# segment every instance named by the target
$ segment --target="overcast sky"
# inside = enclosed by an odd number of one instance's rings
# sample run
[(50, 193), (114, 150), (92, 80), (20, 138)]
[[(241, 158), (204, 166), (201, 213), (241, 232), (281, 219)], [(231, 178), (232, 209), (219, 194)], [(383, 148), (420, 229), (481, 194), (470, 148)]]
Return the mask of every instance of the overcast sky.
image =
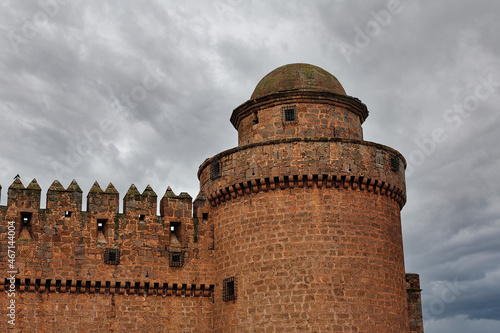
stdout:
[(149, 183), (160, 197), (170, 185), (176, 194), (186, 190), (193, 198), (198, 194), (197, 168), (206, 158), (237, 145), (237, 133), (228, 120), (233, 109), (248, 100), (256, 84), (267, 73), (284, 64), (302, 62), (320, 66), (337, 77), (349, 95), (357, 97), (367, 104), (370, 114), (364, 125), (364, 139), (397, 148), (408, 160), (407, 179), (408, 201), (402, 212), (406, 270), (421, 275), (426, 333), (500, 332), (500, 207), (499, 172), (500, 38), (500, 1), (492, 0), (273, 1), (269, 0), (171, 1), (43, 1), (13, 0), (0, 3), (0, 163), (1, 205), (7, 204), (7, 189), (18, 173), (25, 186), (35, 177), (43, 190), (42, 207), (45, 207), (45, 191), (56, 178), (66, 187), (74, 177), (86, 195), (95, 179), (104, 189), (111, 181), (123, 196), (132, 182), (142, 191)]

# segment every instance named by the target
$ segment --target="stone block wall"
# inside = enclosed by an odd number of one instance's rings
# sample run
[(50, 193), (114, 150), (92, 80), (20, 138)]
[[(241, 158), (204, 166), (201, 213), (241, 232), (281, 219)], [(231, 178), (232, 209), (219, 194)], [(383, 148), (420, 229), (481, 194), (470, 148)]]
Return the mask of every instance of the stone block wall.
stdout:
[[(185, 192), (177, 196), (169, 187), (160, 202), (160, 216), (157, 215), (157, 194), (148, 186), (141, 194), (133, 184), (124, 197), (123, 213), (119, 213), (119, 194), (111, 184), (103, 191), (96, 182), (87, 195), (87, 210), (82, 212), (82, 191), (74, 180), (66, 190), (57, 180), (47, 191), (47, 209), (40, 209), (41, 190), (35, 179), (26, 187), (17, 179), (9, 188), (7, 206), (0, 207), (0, 257), (8, 258), (8, 223), (15, 225), (16, 255), (14, 269), (5, 259), (0, 262), (0, 291), (4, 292), (10, 288), (9, 271), (14, 271), (18, 315), (16, 328), (30, 331), (35, 327), (42, 331), (52, 331), (57, 322), (66, 323), (68, 328), (87, 327), (91, 330), (114, 327), (118, 332), (137, 322), (136, 329), (145, 328), (177, 327), (179, 332), (210, 324), (214, 290), (213, 255), (213, 232), (208, 220), (192, 218), (192, 198)], [(6, 315), (6, 305), (9, 300), (4, 297), (0, 314)], [(96, 318), (96, 324), (81, 326), (90, 318)], [(7, 329), (7, 321), (0, 321), (0, 329)], [(150, 320), (157, 315), (157, 321)], [(162, 308), (161, 314), (155, 314)]]

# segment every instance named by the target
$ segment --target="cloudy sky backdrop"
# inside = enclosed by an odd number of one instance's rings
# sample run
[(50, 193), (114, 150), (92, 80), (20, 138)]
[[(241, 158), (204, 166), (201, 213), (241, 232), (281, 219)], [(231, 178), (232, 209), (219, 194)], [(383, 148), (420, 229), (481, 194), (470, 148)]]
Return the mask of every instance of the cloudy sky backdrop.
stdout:
[(407, 271), (421, 275), (426, 333), (500, 332), (500, 207), (499, 172), (500, 38), (500, 1), (492, 0), (273, 1), (269, 0), (171, 1), (99, 1), (13, 0), (0, 3), (0, 183), (3, 187), (0, 204), (6, 205), (7, 189), (18, 172), (25, 186), (35, 177), (45, 192), (55, 178), (67, 187), (74, 177), (86, 194), (96, 179), (104, 189), (111, 181), (123, 196), (132, 182), (142, 191), (149, 183), (160, 197), (170, 185), (177, 194), (183, 190), (195, 197), (198, 191), (197, 169), (204, 159), (237, 145), (237, 134), (229, 121), (232, 110), (247, 100), (260, 79), (275, 68), (288, 63), (303, 62), (320, 66), (337, 77), (349, 95), (362, 99), (371, 113), (364, 125), (365, 139), (394, 147), (405, 155), (409, 164), (407, 176), (408, 199), (402, 218)]

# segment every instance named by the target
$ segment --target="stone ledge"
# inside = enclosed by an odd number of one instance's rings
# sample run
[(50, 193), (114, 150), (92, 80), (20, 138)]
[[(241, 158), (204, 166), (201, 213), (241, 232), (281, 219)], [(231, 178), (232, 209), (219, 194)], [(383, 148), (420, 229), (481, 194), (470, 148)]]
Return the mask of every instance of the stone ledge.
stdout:
[[(17, 292), (60, 293), (99, 294), (111, 294), (149, 296), (160, 296), (164, 297), (169, 296), (200, 297), (212, 297), (214, 293), (214, 285), (202, 284), (189, 284), (150, 282), (138, 282), (96, 281), (45, 279), (39, 279), (15, 278), (15, 288)], [(0, 292), (8, 292), (10, 283), (9, 279), (5, 278), (0, 280)]]
[(244, 182), (231, 185), (227, 187), (221, 188), (214, 192), (208, 194), (208, 199), (213, 208), (221, 203), (247, 194), (279, 189), (311, 187), (315, 186), (319, 188), (323, 187), (330, 188), (334, 187), (339, 188), (356, 190), (358, 189), (389, 197), (397, 202), (402, 209), (406, 201), (406, 195), (405, 191), (393, 185), (374, 179), (344, 175), (309, 175), (295, 175), (283, 176), (249, 180)]

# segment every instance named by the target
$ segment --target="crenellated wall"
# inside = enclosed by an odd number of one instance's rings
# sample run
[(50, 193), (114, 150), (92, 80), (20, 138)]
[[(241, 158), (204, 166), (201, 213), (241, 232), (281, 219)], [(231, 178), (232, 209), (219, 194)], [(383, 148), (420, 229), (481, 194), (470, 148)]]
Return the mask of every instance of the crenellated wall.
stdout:
[[(144, 298), (179, 297), (193, 299), (182, 303), (191, 307), (190, 314), (209, 316), (204, 318), (182, 320), (182, 315), (170, 318), (161, 315), (161, 322), (183, 322), (184, 329), (194, 329), (185, 322), (190, 322), (197, 327), (210, 322), (211, 302), (214, 292), (212, 267), (213, 239), (213, 229), (207, 219), (193, 217), (193, 200), (187, 193), (175, 194), (169, 186), (159, 202), (161, 215), (157, 215), (158, 197), (149, 185), (141, 194), (133, 184), (123, 198), (123, 212), (119, 212), (119, 193), (110, 183), (104, 191), (96, 181), (87, 195), (87, 210), (82, 212), (82, 191), (74, 179), (66, 189), (55, 180), (46, 192), (46, 209), (40, 209), (41, 189), (35, 178), (26, 188), (17, 178), (8, 190), (7, 206), (0, 206), (0, 257), (6, 258), (8, 254), (8, 222), (12, 221), (15, 228), (16, 251), (15, 266), (15, 282), (18, 293), (18, 307), (31, 308), (31, 303), (57, 312), (57, 308), (64, 304), (77, 308), (75, 300), (67, 295), (89, 300), (94, 299), (96, 294), (100, 294), (105, 298), (96, 302), (103, 305), (111, 301), (111, 297), (135, 298), (138, 303), (133, 306), (142, 308), (145, 316), (158, 307), (176, 305), (177, 301), (160, 301), (155, 308), (144, 307)], [(0, 291), (8, 290), (10, 282), (3, 273), (0, 282)], [(17, 327), (30, 329), (29, 317), (21, 317)], [(6, 261), (2, 260), (0, 266), (1, 272), (11, 271)], [(43, 302), (30, 293), (46, 295)], [(102, 318), (101, 313), (93, 311), (95, 318)], [(4, 304), (1, 300), (1, 315), (5, 312)], [(117, 314), (117, 322), (127, 322)], [(44, 322), (43, 315), (39, 315), (38, 322)], [(115, 304), (123, 303), (116, 298)]]

